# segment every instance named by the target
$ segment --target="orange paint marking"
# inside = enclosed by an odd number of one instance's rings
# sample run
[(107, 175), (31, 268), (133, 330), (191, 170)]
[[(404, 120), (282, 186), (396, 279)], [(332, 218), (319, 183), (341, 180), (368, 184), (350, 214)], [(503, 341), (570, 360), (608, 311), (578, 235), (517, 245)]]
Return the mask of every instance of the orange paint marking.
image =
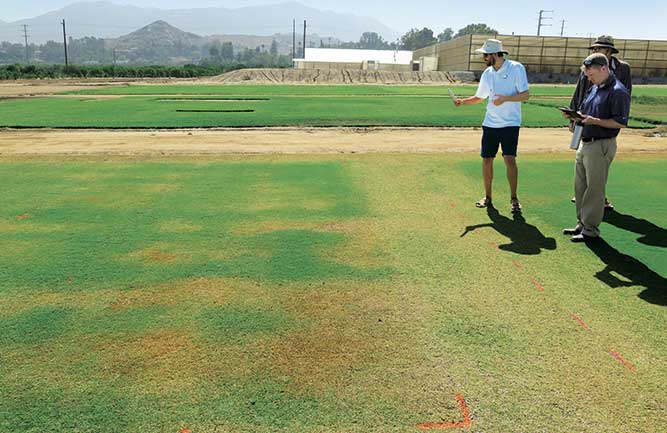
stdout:
[(582, 327), (585, 329), (589, 330), (590, 329), (589, 327), (580, 317), (573, 313), (570, 313), (571, 318), (575, 321)]
[(187, 428), (182, 428), (180, 431), (180, 433), (191, 433), (191, 430)]
[(489, 242), (489, 246), (490, 246), (495, 249), (498, 249), (499, 247), (499, 245), (498, 244), (493, 242)]
[(538, 280), (532, 279), (532, 281), (537, 290), (541, 292), (545, 292), (545, 288), (537, 281)]
[(401, 277), (401, 275), (399, 274), (395, 274), (390, 277), (393, 279), (400, 279)]
[(513, 260), (513, 262), (514, 266), (518, 268), (519, 269), (523, 270), (524, 269), (520, 263), (516, 260)]
[(610, 349), (609, 354), (615, 358), (620, 362), (627, 368), (634, 373), (636, 373), (636, 370), (634, 366), (623, 358), (620, 354)]
[(450, 207), (453, 209), (457, 208), (456, 207), (456, 204), (454, 203), (450, 203)]
[(24, 213), (26, 214), (18, 215), (16, 218), (19, 220), (24, 220), (29, 218), (33, 216), (32, 215), (28, 213)]
[(438, 429), (461, 428), (465, 428), (469, 427), (472, 423), (470, 416), (469, 410), (462, 395), (460, 394), (456, 394), (456, 399), (458, 402), (464, 419), (462, 422), (450, 423), (426, 423), (417, 425), (418, 428), (426, 430), (427, 429)]

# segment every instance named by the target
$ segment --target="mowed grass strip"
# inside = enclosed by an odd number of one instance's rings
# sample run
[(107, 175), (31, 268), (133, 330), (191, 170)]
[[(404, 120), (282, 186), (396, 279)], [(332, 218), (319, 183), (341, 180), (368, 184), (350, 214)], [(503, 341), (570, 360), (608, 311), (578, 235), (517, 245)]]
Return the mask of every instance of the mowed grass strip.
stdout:
[[(250, 102), (208, 101), (185, 100), (176, 102), (167, 102), (148, 97), (126, 97), (110, 99), (84, 100), (65, 98), (42, 98), (6, 101), (0, 104), (0, 126), (7, 127), (96, 128), (191, 128), (224, 127), (301, 126), (397, 126), (468, 127), (479, 126), (484, 118), (485, 104), (455, 108), (450, 98), (388, 96), (380, 97), (339, 97), (274, 97), (267, 101)], [(523, 104), (524, 127), (553, 127), (564, 126), (566, 122), (558, 111), (550, 107)], [(254, 112), (178, 112), (184, 110), (254, 110)]]
[[(574, 211), (571, 202), (572, 160), (566, 156), (532, 156), (520, 159), (523, 220), (511, 217), (501, 166), (497, 165), (496, 214), (473, 208), (481, 189), (479, 158), (462, 155), (325, 155), (163, 160), (25, 159), (1, 164), (7, 200), (0, 222), (0, 242), (9, 246), (0, 256), (0, 341), (1, 429), (32, 432), (71, 431), (149, 432), (187, 428), (202, 432), (270, 431), (299, 432), (413, 432), (422, 423), (463, 421), (455, 395), (461, 393), (471, 409), (473, 428), (481, 431), (620, 432), (656, 432), (665, 424), (665, 323), (664, 198), (662, 157), (625, 158), (614, 163), (609, 189), (620, 218), (603, 224), (606, 247), (597, 250), (569, 243), (559, 230), (572, 222)], [(609, 353), (612, 349), (635, 367), (634, 374)], [(573, 312), (590, 326), (586, 331), (571, 318)]]
[[(388, 96), (392, 95), (415, 96), (449, 96), (448, 88), (452, 89), (457, 96), (472, 96), (477, 89), (477, 85), (424, 85), (420, 86), (398, 85), (188, 85), (138, 85), (114, 86), (76, 91), (63, 92), (67, 94), (96, 95), (224, 95), (235, 96), (239, 95), (260, 96)], [(531, 95), (538, 97), (556, 96), (561, 97), (571, 97), (574, 91), (574, 85), (563, 85), (531, 84)], [(667, 96), (667, 86), (635, 85), (632, 92), (637, 96)]]

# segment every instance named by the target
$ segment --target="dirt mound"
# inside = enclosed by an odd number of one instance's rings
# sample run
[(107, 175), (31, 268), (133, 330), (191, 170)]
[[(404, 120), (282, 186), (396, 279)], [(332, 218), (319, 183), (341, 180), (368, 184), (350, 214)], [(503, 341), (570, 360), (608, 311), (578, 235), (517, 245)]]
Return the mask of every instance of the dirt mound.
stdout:
[(206, 80), (217, 83), (282, 84), (419, 84), (432, 84), (455, 83), (466, 80), (454, 73), (437, 71), (423, 72), (402, 72), (355, 70), (325, 70), (317, 69), (309, 70), (287, 69), (245, 69), (234, 71), (215, 77)]

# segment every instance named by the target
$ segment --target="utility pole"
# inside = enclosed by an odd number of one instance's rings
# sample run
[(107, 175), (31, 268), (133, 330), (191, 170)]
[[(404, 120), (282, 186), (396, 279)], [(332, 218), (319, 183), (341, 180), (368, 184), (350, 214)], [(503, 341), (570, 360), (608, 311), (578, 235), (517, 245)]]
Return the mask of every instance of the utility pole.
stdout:
[(555, 11), (551, 10), (540, 10), (539, 13), (537, 36), (540, 36), (541, 31), (541, 27), (548, 26), (552, 26), (552, 24), (543, 24), (542, 21), (546, 20), (553, 19), (553, 17), (545, 16), (542, 15), (546, 12), (552, 13)]
[(296, 55), (296, 27), (295, 23), (296, 21), (297, 20), (293, 19), (293, 35), (292, 54), (292, 59), (294, 59)]
[(23, 26), (22, 24), (23, 30), (23, 32), (25, 40), (25, 48), (26, 64), (30, 63), (29, 62), (29, 56), (28, 37), (28, 33), (27, 28), (28, 26), (24, 24)]
[(306, 31), (307, 27), (306, 20), (304, 20), (304, 25), (303, 42), (303, 59), (305, 60), (306, 38)]
[(67, 43), (66, 30), (66, 24), (64, 18), (62, 21), (63, 30), (63, 34), (64, 50), (65, 66), (67, 69), (69, 64), (68, 61)]
[(564, 31), (564, 27), (566, 20), (561, 20), (561, 27), (560, 36), (563, 37)]

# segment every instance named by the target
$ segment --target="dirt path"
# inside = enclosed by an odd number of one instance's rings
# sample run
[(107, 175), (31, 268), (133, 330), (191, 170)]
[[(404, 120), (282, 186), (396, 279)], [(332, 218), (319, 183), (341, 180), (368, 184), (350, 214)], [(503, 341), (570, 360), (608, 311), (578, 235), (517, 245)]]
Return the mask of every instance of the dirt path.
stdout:
[[(222, 129), (153, 131), (65, 130), (0, 130), (0, 156), (77, 154), (86, 155), (190, 155), (279, 153), (294, 154), (317, 153), (358, 153), (381, 152), (412, 153), (479, 152), (480, 128), (260, 128), (256, 129)], [(564, 128), (525, 129), (521, 130), (520, 153), (573, 152), (568, 148), (570, 133)], [(647, 136), (645, 131), (627, 130), (622, 132), (619, 142), (619, 153), (667, 153), (667, 133), (660, 136)]]

